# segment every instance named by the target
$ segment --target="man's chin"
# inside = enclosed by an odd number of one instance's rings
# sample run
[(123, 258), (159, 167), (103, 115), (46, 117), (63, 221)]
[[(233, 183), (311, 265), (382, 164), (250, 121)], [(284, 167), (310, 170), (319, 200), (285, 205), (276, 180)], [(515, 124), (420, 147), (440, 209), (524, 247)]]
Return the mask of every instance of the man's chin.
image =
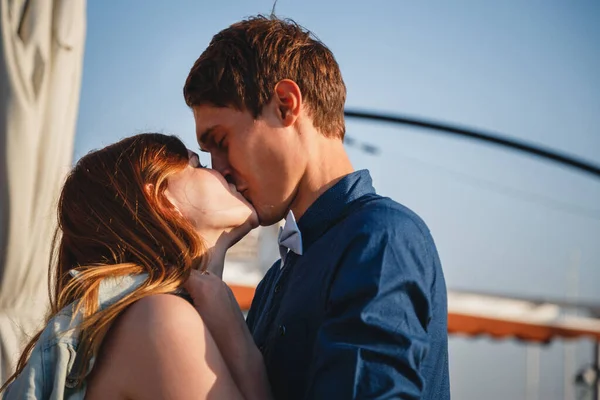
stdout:
[(253, 211), (253, 215), (251, 217), (249, 223), (250, 221), (251, 230), (252, 230), (260, 226), (259, 218), (257, 213)]
[(272, 212), (261, 212), (257, 210), (258, 220), (259, 225), (262, 226), (270, 226), (275, 224), (279, 222), (283, 219), (283, 216), (270, 210), (268, 210)]

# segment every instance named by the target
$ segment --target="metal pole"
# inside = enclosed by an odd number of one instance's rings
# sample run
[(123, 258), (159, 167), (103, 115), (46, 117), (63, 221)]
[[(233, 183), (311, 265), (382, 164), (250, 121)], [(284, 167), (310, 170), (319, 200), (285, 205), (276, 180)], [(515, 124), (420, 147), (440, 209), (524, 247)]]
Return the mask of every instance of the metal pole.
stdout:
[(528, 345), (526, 351), (526, 400), (539, 400), (540, 372), (540, 348), (537, 343)]
[(566, 166), (577, 169), (590, 174), (596, 178), (600, 178), (600, 166), (573, 157), (565, 154), (561, 154), (553, 150), (495, 134), (464, 127), (415, 118), (384, 114), (375, 112), (369, 112), (353, 110), (345, 110), (344, 115), (349, 118), (353, 118), (405, 125), (433, 130), (477, 140), (500, 146), (532, 155)]
[(594, 345), (594, 356), (593, 367), (595, 375), (595, 380), (593, 384), (592, 391), (592, 400), (600, 400), (600, 341), (597, 340)]

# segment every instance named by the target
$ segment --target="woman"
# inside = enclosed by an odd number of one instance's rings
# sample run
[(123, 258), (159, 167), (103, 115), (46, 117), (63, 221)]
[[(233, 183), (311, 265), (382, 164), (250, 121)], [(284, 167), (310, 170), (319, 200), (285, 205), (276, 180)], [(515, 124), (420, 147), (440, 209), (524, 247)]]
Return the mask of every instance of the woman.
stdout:
[(189, 151), (178, 138), (158, 134), (142, 134), (124, 140), (83, 157), (66, 179), (58, 205), (59, 235), (55, 265), (50, 267), (51, 305), (46, 327), (32, 339), (21, 356), (15, 373), (3, 387), (5, 399), (21, 398), (118, 399), (267, 399), (271, 397), (261, 354), (255, 346), (235, 300), (220, 278), (226, 250), (259, 224), (255, 212), (244, 198), (218, 172), (201, 167), (197, 155)]

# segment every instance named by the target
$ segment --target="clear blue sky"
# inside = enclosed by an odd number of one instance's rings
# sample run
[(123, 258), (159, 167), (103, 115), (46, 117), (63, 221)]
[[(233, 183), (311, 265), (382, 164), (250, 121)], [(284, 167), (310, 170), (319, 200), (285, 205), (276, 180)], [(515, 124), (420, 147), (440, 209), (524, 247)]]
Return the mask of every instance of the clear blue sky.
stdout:
[[(351, 1), (279, 0), (276, 11), (281, 16), (291, 17), (311, 30), (333, 50), (342, 70), (348, 90), (348, 107), (392, 112), (478, 127), (549, 147), (600, 165), (600, 3), (596, 1), (549, 1), (533, 3), (518, 1), (431, 1), (426, 4), (401, 0)], [(578, 293), (579, 297), (600, 301), (600, 180), (497, 148), (429, 132), (348, 121), (348, 134), (359, 141), (375, 144), (382, 150), (378, 156), (365, 155), (352, 148), (348, 148), (356, 168), (370, 168), (379, 191), (416, 210), (430, 226), (439, 248), (449, 287), (559, 297)], [(181, 96), (182, 85), (192, 64), (217, 31), (246, 16), (271, 11), (272, 1), (127, 1), (88, 1), (88, 28), (75, 158), (127, 135), (150, 130), (176, 134), (194, 148), (193, 119)], [(453, 396), (458, 399), (522, 399), (525, 392), (525, 354), (522, 343), (452, 338), (451, 344)], [(542, 349), (541, 399), (562, 398), (562, 343)], [(580, 364), (589, 361), (589, 346), (579, 345)]]

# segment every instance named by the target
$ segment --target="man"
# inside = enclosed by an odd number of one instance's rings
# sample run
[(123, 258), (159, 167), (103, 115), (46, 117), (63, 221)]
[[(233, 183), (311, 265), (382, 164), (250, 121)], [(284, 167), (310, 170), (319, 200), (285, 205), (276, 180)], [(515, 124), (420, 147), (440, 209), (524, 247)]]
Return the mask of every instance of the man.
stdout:
[(343, 114), (346, 92), (339, 67), (332, 54), (324, 45), (292, 21), (258, 16), (239, 22), (218, 33), (191, 69), (184, 88), (185, 100), (194, 112), (198, 141), (202, 150), (210, 152), (213, 166), (249, 200), (257, 211), (261, 225), (271, 225), (286, 217), (286, 224), (280, 238), (281, 258), (271, 268), (258, 287), (246, 321), (263, 355), (274, 395), (279, 399), (449, 399), (446, 287), (435, 245), (425, 224), (411, 211), (390, 199), (377, 196), (367, 170), (354, 172), (343, 145), (345, 129)]

